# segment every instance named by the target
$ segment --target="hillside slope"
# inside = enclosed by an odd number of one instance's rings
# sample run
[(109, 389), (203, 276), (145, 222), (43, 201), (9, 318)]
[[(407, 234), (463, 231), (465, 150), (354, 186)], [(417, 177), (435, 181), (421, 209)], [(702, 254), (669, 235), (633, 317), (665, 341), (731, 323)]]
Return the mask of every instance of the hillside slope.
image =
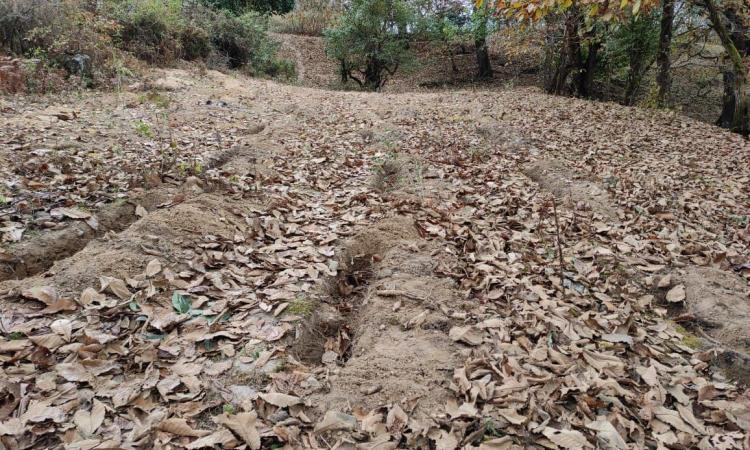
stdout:
[[(393, 94), (328, 91), (222, 74), (167, 70), (124, 93), (85, 93), (42, 103), (9, 96), (0, 103), (0, 157), (5, 200), (0, 208), (4, 243), (0, 309), (0, 441), (8, 448), (390, 448), (742, 448), (748, 444), (747, 364), (750, 261), (750, 145), (740, 137), (682, 116), (544, 95), (534, 88)], [(54, 251), (58, 232), (77, 239), (62, 251)], [(305, 65), (304, 73), (312, 78), (317, 70)]]

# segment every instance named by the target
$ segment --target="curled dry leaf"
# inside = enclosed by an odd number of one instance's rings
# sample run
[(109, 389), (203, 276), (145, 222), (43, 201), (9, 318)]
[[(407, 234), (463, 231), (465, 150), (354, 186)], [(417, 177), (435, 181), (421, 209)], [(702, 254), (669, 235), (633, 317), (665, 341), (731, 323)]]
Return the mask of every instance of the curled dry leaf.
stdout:
[(546, 427), (542, 432), (542, 434), (555, 444), (566, 449), (571, 449), (594, 448), (592, 446), (581, 432), (574, 430), (560, 430), (549, 427)]
[(449, 335), (452, 340), (474, 346), (482, 344), (484, 337), (484, 332), (476, 327), (472, 326), (457, 326), (450, 329)]
[(357, 429), (357, 422), (356, 417), (336, 411), (328, 410), (322, 420), (315, 425), (314, 430), (315, 433), (321, 433), (333, 431), (340, 431), (344, 430), (351, 431)]
[(186, 419), (173, 417), (162, 421), (158, 426), (158, 429), (173, 434), (180, 436), (195, 437), (200, 437), (209, 435), (211, 432), (206, 430), (194, 429), (188, 424)]
[(301, 403), (301, 399), (298, 397), (290, 395), (278, 393), (262, 393), (258, 395), (261, 399), (275, 406), (282, 407), (288, 407), (296, 405)]
[(158, 259), (153, 259), (147, 264), (146, 269), (146, 275), (148, 278), (152, 278), (158, 274), (160, 271), (161, 273), (162, 268), (161, 264)]
[(238, 437), (253, 450), (257, 450), (261, 448), (260, 435), (256, 426), (257, 414), (254, 412), (244, 412), (231, 415), (223, 414), (214, 418), (215, 423), (223, 425), (233, 432)]
[(667, 301), (674, 303), (682, 302), (686, 299), (685, 286), (682, 284), (678, 284), (667, 292), (666, 297)]

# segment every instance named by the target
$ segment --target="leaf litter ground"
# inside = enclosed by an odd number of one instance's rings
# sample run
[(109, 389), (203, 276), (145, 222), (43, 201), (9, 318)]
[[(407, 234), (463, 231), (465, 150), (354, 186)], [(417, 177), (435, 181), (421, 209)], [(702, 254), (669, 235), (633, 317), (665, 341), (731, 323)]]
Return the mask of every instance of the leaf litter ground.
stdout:
[[(5, 448), (485, 448), (748, 448), (750, 411), (746, 390), (748, 277), (750, 149), (743, 139), (679, 116), (542, 95), (534, 90), (385, 95), (320, 91), (210, 73), (200, 76), (181, 71), (156, 72), (151, 90), (60, 99), (49, 105), (2, 99), (3, 225), (8, 280), (1, 284), (0, 347), (0, 440)], [(67, 252), (50, 252), (45, 265), (23, 274), (13, 269), (25, 259), (17, 245), (46, 248), (50, 234), (73, 229), (86, 235)], [(119, 228), (99, 219), (117, 201), (128, 205)]]

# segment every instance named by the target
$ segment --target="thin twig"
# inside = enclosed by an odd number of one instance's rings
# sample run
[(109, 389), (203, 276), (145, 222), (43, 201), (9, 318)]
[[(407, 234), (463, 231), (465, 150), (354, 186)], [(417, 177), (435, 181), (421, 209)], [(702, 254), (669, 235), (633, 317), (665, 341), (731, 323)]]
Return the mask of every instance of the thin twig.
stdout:
[(564, 278), (564, 261), (561, 242), (560, 228), (555, 197), (552, 198), (553, 206), (554, 219), (556, 230), (556, 234), (557, 246), (559, 261), (559, 274), (562, 292), (564, 297), (565, 293)]

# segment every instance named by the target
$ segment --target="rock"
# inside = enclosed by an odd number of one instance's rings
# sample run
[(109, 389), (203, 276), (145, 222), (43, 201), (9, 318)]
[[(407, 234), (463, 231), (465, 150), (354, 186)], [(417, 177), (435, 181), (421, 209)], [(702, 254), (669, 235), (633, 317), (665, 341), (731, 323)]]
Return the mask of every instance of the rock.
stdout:
[(290, 417), (288, 412), (283, 408), (279, 408), (277, 411), (267, 417), (272, 423), (277, 423), (285, 420), (289, 418)]
[(269, 374), (277, 372), (282, 369), (285, 363), (284, 359), (271, 359), (262, 367), (261, 371), (266, 374)]
[(64, 62), (64, 66), (67, 71), (70, 75), (74, 75), (83, 77), (87, 77), (91, 75), (91, 59), (89, 55), (83, 54), (76, 54)]
[(253, 399), (257, 397), (257, 390), (250, 386), (242, 385), (233, 385), (228, 387), (233, 397), (233, 400), (239, 403), (240, 402), (248, 398)]
[(368, 386), (363, 386), (360, 390), (360, 392), (364, 395), (371, 395), (376, 393), (382, 390), (382, 385), (370, 385)]
[(331, 351), (327, 351), (322, 355), (321, 362), (326, 365), (331, 364), (335, 364), (338, 359), (339, 355), (335, 352)]

